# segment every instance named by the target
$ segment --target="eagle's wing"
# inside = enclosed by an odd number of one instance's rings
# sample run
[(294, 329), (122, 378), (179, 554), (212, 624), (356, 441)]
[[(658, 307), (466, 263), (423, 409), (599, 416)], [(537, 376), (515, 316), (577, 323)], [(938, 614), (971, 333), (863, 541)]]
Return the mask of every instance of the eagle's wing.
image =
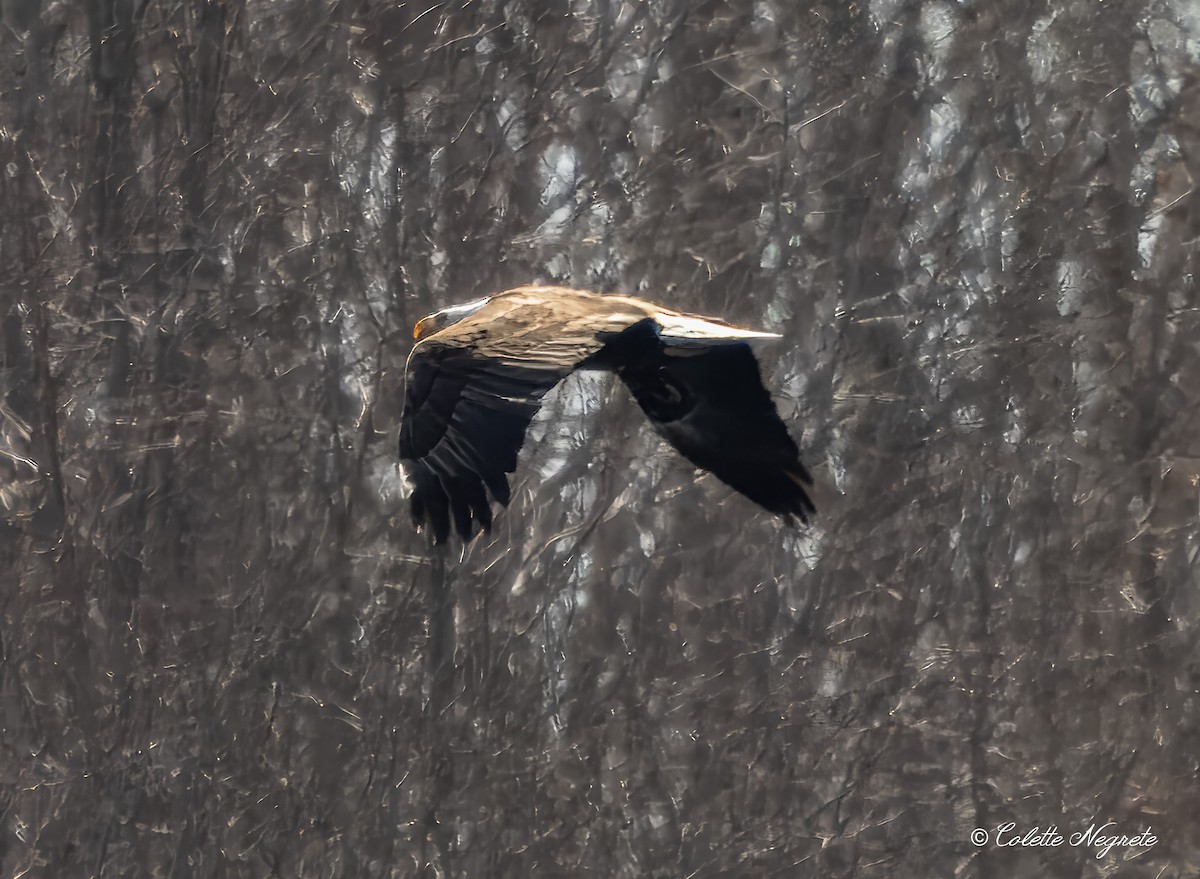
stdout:
[(487, 531), (492, 521), (489, 496), (506, 506), (511, 496), (506, 474), (514, 471), (527, 428), (546, 393), (604, 346), (606, 337), (618, 333), (645, 315), (634, 303), (561, 288), (524, 287), (498, 295), (475, 314), (419, 342), (410, 355), (406, 373), (406, 397), (400, 433), (400, 455), (413, 488), (410, 507), (418, 527), (427, 522), (439, 544), (449, 535), (451, 521), (464, 540), (470, 539), (477, 525)]
[(690, 461), (773, 513), (796, 516), (804, 522), (816, 509), (808, 493), (813, 480), (800, 460), (798, 448), (786, 429), (760, 376), (756, 358), (747, 343), (730, 341), (687, 350), (667, 348), (661, 357), (644, 368), (617, 371), (658, 432)]
[(492, 519), (488, 495), (505, 506), (511, 497), (506, 473), (514, 472), (527, 429), (544, 396), (588, 354), (558, 362), (542, 359), (525, 362), (504, 361), (478, 355), (473, 349), (438, 345), (420, 345), (408, 365), (406, 399), (399, 440), (400, 455), (412, 485), (411, 510), (418, 528), (428, 523), (438, 544), (447, 538), (452, 520), (463, 540), (471, 538), (476, 524), (488, 531)]

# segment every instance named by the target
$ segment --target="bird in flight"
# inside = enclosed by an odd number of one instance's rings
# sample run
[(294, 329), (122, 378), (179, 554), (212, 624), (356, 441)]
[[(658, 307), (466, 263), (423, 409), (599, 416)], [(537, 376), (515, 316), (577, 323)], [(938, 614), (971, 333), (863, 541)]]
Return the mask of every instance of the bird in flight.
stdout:
[(761, 379), (749, 341), (780, 336), (737, 328), (718, 320), (680, 313), (641, 299), (551, 286), (523, 286), (430, 314), (416, 323), (405, 373), (405, 396), (398, 450), (411, 491), (411, 512), (418, 530), (428, 526), (436, 544), (447, 540), (452, 525), (465, 542), (492, 525), (492, 501), (507, 505), (511, 497), (507, 474), (514, 473), (527, 429), (545, 394), (576, 369), (614, 372), (627, 387), (658, 433), (686, 458), (772, 513), (805, 521), (816, 511), (808, 493), (813, 482)]

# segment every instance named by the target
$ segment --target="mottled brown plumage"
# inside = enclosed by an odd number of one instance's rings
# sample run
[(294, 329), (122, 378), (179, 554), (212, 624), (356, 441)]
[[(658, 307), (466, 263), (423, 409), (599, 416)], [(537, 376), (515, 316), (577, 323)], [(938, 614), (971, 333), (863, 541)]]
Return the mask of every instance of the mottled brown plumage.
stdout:
[(762, 382), (748, 340), (775, 336), (743, 330), (712, 319), (681, 314), (633, 297), (597, 294), (560, 287), (521, 287), (423, 318), (413, 331), (417, 340), (406, 366), (406, 397), (400, 436), (400, 455), (412, 485), (411, 510), (418, 527), (430, 526), (436, 543), (446, 539), (452, 524), (464, 540), (492, 524), (491, 501), (509, 502), (508, 474), (514, 471), (527, 428), (545, 394), (577, 368), (613, 371), (621, 378), (660, 434), (689, 459), (773, 513), (805, 519), (815, 510), (806, 491), (812, 481)]

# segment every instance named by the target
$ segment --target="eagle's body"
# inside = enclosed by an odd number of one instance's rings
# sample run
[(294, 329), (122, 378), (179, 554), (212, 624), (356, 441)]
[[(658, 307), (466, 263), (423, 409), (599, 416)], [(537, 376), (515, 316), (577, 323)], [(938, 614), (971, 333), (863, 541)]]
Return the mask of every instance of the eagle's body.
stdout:
[(659, 433), (690, 460), (772, 512), (804, 519), (815, 510), (805, 490), (812, 481), (762, 382), (748, 340), (778, 336), (739, 329), (714, 320), (681, 314), (633, 297), (597, 294), (560, 287), (521, 287), (423, 318), (414, 331), (417, 341), (408, 359), (399, 452), (412, 486), (412, 513), (418, 526), (429, 525), (437, 543), (447, 538), (452, 522), (464, 540), (492, 524), (491, 500), (509, 503), (508, 473), (514, 472), (526, 430), (544, 395), (576, 368), (613, 371), (622, 379)]

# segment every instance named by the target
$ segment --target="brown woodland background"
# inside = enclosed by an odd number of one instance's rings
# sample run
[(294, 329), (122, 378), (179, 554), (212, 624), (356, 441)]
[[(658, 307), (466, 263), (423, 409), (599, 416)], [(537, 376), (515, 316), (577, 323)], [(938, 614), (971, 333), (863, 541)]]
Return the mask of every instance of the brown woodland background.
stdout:
[[(1200, 308), (1195, 277), (1200, 229), (1200, 8), (1188, 0), (462, 0), (416, 4), (378, 0), (2, 0), (0, 53), (0, 876), (199, 877), (1186, 877), (1200, 872), (1200, 591)], [(431, 309), (532, 280), (628, 292), (786, 335), (761, 351), (764, 374), (823, 489), (815, 527), (790, 530), (661, 446), (622, 389), (594, 376), (567, 382), (535, 425), (514, 501), (489, 538), (441, 555), (410, 529), (395, 464), (400, 385), (413, 321)], [(1151, 848), (975, 847), (969, 833), (1012, 821), (1019, 828), (1154, 830)]]

